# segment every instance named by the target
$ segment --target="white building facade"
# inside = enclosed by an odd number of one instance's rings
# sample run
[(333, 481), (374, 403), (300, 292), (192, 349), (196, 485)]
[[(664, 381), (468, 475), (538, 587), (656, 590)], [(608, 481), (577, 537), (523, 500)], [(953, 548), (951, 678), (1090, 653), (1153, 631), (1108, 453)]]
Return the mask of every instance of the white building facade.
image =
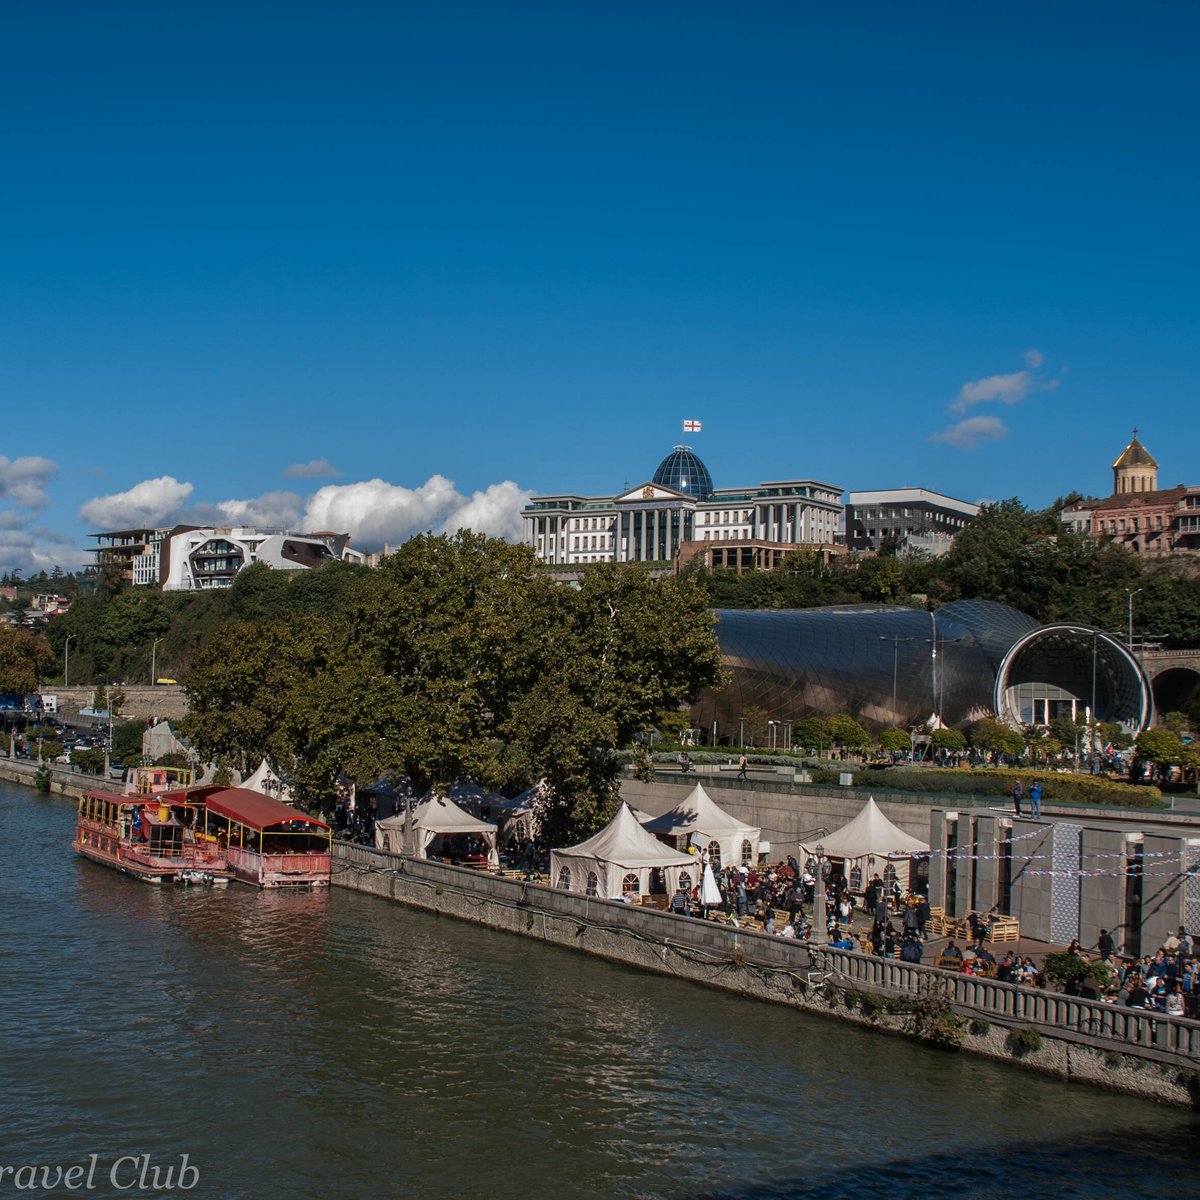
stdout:
[(809, 479), (763, 483), (751, 488), (714, 488), (707, 468), (688, 447), (680, 446), (664, 459), (651, 480), (615, 496), (593, 497), (569, 494), (533, 498), (523, 511), (523, 540), (543, 563), (558, 565), (578, 565), (599, 562), (671, 562), (685, 543), (761, 541), (788, 544), (834, 544), (842, 514), (841, 487)]

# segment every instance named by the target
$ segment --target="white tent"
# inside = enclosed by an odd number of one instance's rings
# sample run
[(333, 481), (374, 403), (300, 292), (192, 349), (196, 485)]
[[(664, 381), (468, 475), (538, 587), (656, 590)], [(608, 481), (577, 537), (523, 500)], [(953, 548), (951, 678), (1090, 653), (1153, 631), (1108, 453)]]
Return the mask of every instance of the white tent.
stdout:
[(291, 789), (278, 778), (271, 770), (264, 758), (256, 771), (238, 785), (243, 789), (254, 791), (278, 800), (285, 804), (293, 804)]
[(698, 782), (684, 801), (660, 817), (643, 820), (644, 829), (653, 834), (688, 839), (695, 845), (713, 855), (715, 841), (720, 865), (726, 867), (744, 862), (755, 863), (762, 830), (736, 819), (718, 806)]
[(689, 875), (685, 885), (689, 890), (695, 883), (699, 864), (693, 856), (673, 850), (645, 831), (628, 805), (622, 802), (613, 820), (600, 832), (576, 846), (551, 852), (551, 878), (553, 886), (562, 890), (615, 899), (631, 898), (649, 893), (652, 872), (661, 871), (666, 891), (670, 895), (679, 887), (681, 872)]
[[(857, 863), (863, 870), (863, 878), (877, 869), (876, 860), (884, 862), (910, 858), (915, 854), (926, 853), (930, 850), (929, 844), (904, 832), (886, 817), (871, 796), (860, 813), (848, 823), (822, 839), (820, 843), (827, 858)], [(814, 855), (817, 843), (800, 847), (806, 855)]]
[(428, 857), (431, 849), (458, 835), (478, 837), (486, 848), (488, 864), (495, 868), (499, 867), (495, 824), (473, 817), (448, 798), (434, 795), (425, 800), (409, 814), (398, 814), (376, 822), (375, 829), (376, 847), (395, 852), (403, 851), (418, 857)]

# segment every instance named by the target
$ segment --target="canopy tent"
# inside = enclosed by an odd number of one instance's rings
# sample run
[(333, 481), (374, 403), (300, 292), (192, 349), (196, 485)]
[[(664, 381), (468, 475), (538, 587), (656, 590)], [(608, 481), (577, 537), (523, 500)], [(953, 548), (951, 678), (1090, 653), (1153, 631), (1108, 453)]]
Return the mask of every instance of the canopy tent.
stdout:
[[(876, 860), (886, 862), (908, 859), (915, 855), (929, 852), (929, 844), (904, 832), (884, 815), (871, 796), (859, 814), (848, 823), (820, 840), (826, 858), (844, 860), (857, 863), (862, 870), (862, 877), (877, 869)], [(809, 857), (815, 853), (817, 843), (802, 845), (801, 850)]]
[(275, 798), (286, 804), (293, 804), (292, 790), (277, 776), (272, 771), (264, 757), (258, 769), (240, 784), (240, 788)]
[(505, 846), (515, 845), (522, 846), (530, 840), (536, 840), (539, 830), (539, 822), (536, 810), (536, 805), (545, 786), (544, 780), (512, 798), (500, 798), (492, 803), (491, 810), (496, 819), (498, 828), (498, 842)]
[(761, 830), (738, 820), (719, 807), (708, 795), (702, 785), (698, 783), (683, 802), (661, 816), (644, 820), (643, 827), (652, 834), (667, 837), (685, 838), (708, 852), (717, 867), (756, 862)]
[(410, 815), (400, 814), (377, 821), (375, 827), (376, 847), (395, 852), (403, 851), (418, 857), (429, 857), (429, 850), (444, 847), (449, 840), (459, 835), (480, 838), (486, 851), (488, 864), (496, 869), (500, 866), (496, 845), (496, 825), (473, 816), (446, 797), (432, 795), (416, 807)]
[(684, 885), (688, 890), (696, 883), (699, 864), (696, 858), (668, 847), (643, 829), (629, 805), (622, 801), (613, 820), (597, 834), (576, 846), (551, 852), (551, 885), (561, 890), (614, 899), (632, 898), (649, 893), (653, 874), (660, 871), (665, 889), (669, 895), (679, 887), (681, 874), (688, 875)]
[[(475, 816), (481, 816), (485, 811), (490, 815), (495, 806), (504, 800), (502, 794), (492, 789), (483, 786), (472, 780), (457, 780), (441, 790), (458, 806)], [(435, 794), (432, 790), (424, 799), (431, 799)]]

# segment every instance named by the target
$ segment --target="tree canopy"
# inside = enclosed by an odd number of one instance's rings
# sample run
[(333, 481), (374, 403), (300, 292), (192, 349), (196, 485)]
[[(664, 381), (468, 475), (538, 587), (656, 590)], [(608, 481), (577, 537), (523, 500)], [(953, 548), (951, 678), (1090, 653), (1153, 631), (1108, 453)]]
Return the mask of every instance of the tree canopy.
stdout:
[(676, 709), (721, 680), (720, 657), (705, 593), (691, 578), (655, 580), (643, 569), (601, 563), (587, 571), (577, 589), (555, 584), (541, 571), (528, 548), (466, 532), (410, 539), (377, 570), (350, 581), (337, 614), (279, 614), (259, 581), (254, 602), (263, 619), (222, 625), (195, 655), (185, 683), (192, 709), (184, 728), (206, 758), (225, 758), (247, 769), (263, 756), (312, 800), (327, 798), (341, 773), (364, 785), (388, 769), (411, 778), (419, 786), (469, 777), (500, 787), (546, 779), (544, 828), (563, 837), (590, 832), (610, 816), (616, 801), (617, 750), (654, 721), (657, 712)]

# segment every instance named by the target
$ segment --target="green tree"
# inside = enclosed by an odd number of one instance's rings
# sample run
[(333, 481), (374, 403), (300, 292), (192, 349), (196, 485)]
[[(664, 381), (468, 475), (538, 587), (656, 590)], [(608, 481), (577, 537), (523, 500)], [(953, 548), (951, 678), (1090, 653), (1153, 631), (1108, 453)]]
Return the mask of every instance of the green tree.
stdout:
[(1135, 745), (1139, 757), (1151, 762), (1160, 767), (1179, 764), (1182, 756), (1183, 746), (1178, 736), (1169, 730), (1161, 729), (1152, 729), (1141, 732), (1137, 737)]
[(49, 645), (41, 634), (22, 629), (0, 625), (0, 692), (31, 693), (37, 691), (41, 677), (51, 666), (54, 657)]
[(846, 714), (834, 714), (828, 718), (827, 727), (831, 741), (834, 746), (844, 750), (862, 749), (870, 745), (870, 736), (861, 724)]
[(793, 745), (799, 748), (816, 752), (819, 756), (823, 755), (824, 748), (831, 743), (826, 718), (818, 715), (813, 715), (795, 723), (793, 727), (792, 736)]
[(994, 718), (983, 718), (970, 726), (967, 732), (968, 741), (977, 750), (985, 754), (1007, 754), (1013, 756), (1021, 755), (1025, 748), (1025, 743), (1020, 733)]
[(955, 754), (966, 746), (966, 738), (960, 731), (950, 728), (939, 728), (932, 733), (932, 745), (935, 750), (944, 750)]
[(882, 749), (890, 753), (908, 751), (911, 747), (910, 734), (905, 730), (894, 726), (883, 729), (880, 735), (879, 742)]

